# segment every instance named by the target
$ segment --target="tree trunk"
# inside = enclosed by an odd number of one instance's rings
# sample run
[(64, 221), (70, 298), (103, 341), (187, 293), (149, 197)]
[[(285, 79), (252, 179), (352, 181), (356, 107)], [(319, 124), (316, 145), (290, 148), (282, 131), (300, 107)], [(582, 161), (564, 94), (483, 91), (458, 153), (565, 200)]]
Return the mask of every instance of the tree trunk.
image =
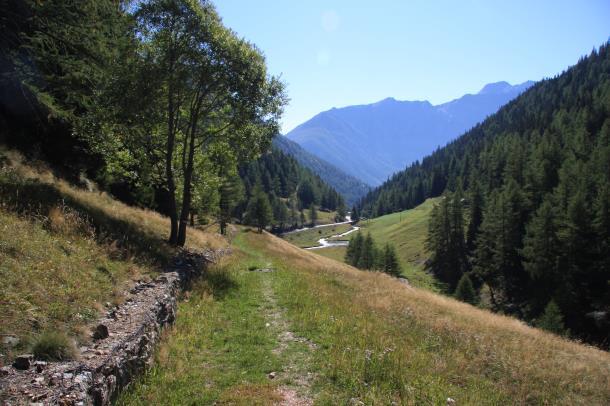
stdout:
[(168, 135), (166, 153), (166, 172), (168, 195), (168, 205), (170, 221), (170, 230), (169, 243), (173, 245), (177, 244), (178, 230), (178, 220), (176, 198), (175, 194), (176, 188), (173, 169), (173, 156), (175, 141), (175, 116), (174, 118), (175, 111), (171, 86), (168, 101)]
[(180, 214), (180, 219), (178, 231), (177, 244), (179, 246), (184, 246), (186, 239), (187, 228), (191, 202), (191, 191), (192, 187), (191, 184), (194, 167), (194, 157), (196, 124), (193, 122), (190, 133), (188, 159), (184, 176), (183, 196), (181, 213)]

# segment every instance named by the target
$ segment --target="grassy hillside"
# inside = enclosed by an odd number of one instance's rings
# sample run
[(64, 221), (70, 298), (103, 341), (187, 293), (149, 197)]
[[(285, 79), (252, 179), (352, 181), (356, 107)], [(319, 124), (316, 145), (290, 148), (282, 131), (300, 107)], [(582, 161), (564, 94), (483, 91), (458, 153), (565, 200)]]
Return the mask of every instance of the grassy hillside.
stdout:
[[(428, 231), (428, 221), (433, 206), (438, 198), (427, 200), (416, 208), (395, 213), (369, 220), (361, 221), (358, 225), (362, 228), (362, 232), (370, 232), (377, 244), (381, 246), (388, 242), (395, 246), (403, 272), (413, 285), (420, 287), (425, 287), (436, 291), (436, 282), (432, 276), (422, 270), (427, 256), (424, 246)], [(335, 247), (325, 249), (315, 250), (317, 254), (333, 259), (342, 260), (345, 254), (346, 248), (342, 247)]]
[[(7, 362), (16, 352), (27, 351), (40, 336), (50, 332), (60, 332), (80, 343), (87, 340), (86, 324), (96, 319), (106, 302), (116, 303), (122, 301), (122, 294), (132, 281), (152, 276), (177, 253), (164, 242), (168, 231), (168, 220), (156, 213), (123, 205), (104, 193), (78, 189), (56, 178), (45, 168), (34, 169), (23, 164), (20, 156), (10, 152), (0, 151), (0, 261), (0, 335), (17, 337), (20, 343), (14, 348), (2, 343), (0, 364)], [(188, 249), (218, 248), (226, 243), (217, 235), (189, 229)]]
[(302, 248), (315, 246), (318, 245), (318, 239), (340, 234), (350, 230), (352, 225), (348, 224), (341, 224), (339, 225), (331, 225), (309, 229), (298, 232), (290, 233), (283, 235), (283, 238), (295, 245)]
[[(409, 287), (381, 273), (364, 272), (301, 249), (271, 235), (242, 232), (235, 240), (235, 252), (196, 285), (186, 301), (180, 304), (176, 325), (168, 331), (158, 353), (156, 366), (123, 396), (118, 404), (268, 404), (284, 400), (290, 404), (353, 404), (360, 400), (366, 404), (445, 404), (450, 396), (458, 404), (496, 405), (501, 404), (607, 404), (610, 396), (607, 378), (610, 373), (610, 356), (605, 352), (575, 343), (530, 327), (514, 319), (493, 314), (427, 291)], [(274, 272), (252, 272), (260, 267), (273, 268)]]

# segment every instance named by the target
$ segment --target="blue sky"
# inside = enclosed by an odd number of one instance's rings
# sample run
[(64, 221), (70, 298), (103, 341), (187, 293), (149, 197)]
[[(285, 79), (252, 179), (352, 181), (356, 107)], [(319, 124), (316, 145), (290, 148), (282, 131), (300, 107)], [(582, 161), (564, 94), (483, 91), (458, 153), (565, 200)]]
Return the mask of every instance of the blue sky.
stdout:
[(610, 0), (536, 1), (507, 0), (503, 1), (363, 0), (339, 1), (306, 0), (216, 0), (215, 4), (225, 24), (258, 46), (266, 56), (271, 74), (281, 75), (291, 100), (283, 119), (283, 132), (288, 131), (321, 111), (346, 105), (371, 103), (390, 96), (400, 100), (428, 100), (434, 104), (445, 102), (467, 93), (475, 93), (487, 83), (504, 80), (514, 84), (556, 75), (610, 37)]

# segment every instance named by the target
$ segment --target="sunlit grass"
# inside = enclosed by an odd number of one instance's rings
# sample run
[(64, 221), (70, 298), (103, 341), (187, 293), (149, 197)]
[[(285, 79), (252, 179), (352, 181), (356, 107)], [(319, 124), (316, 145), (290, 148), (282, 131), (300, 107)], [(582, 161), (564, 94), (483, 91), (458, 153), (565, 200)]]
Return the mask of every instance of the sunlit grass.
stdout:
[[(500, 404), (607, 404), (610, 394), (607, 378), (610, 374), (610, 356), (606, 353), (527, 326), (518, 320), (494, 314), (428, 291), (409, 287), (384, 274), (361, 271), (294, 246), (271, 235), (243, 232), (235, 240), (237, 254), (215, 272), (225, 272), (236, 287), (223, 295), (215, 295), (213, 284), (204, 280), (181, 305), (176, 326), (168, 334), (158, 353), (158, 365), (123, 399), (130, 404), (202, 404), (214, 402), (236, 404), (270, 404), (278, 401), (275, 382), (264, 378), (267, 370), (286, 367), (287, 359), (272, 352), (274, 336), (269, 336), (264, 324), (265, 301), (261, 291), (265, 278), (272, 287), (292, 332), (317, 344), (303, 368), (315, 375), (310, 394), (317, 404), (348, 404), (356, 399), (368, 404), (444, 404), (450, 396), (459, 404), (495, 405)], [(260, 266), (272, 266), (276, 272), (260, 273), (247, 271)], [(246, 364), (239, 368), (242, 356)]]
[[(97, 318), (107, 302), (115, 304), (121, 302), (124, 291), (133, 280), (153, 277), (177, 251), (165, 243), (170, 221), (157, 213), (127, 206), (113, 199), (108, 194), (76, 188), (54, 176), (49, 170), (26, 165), (18, 154), (1, 150), (3, 165), (0, 171), (0, 297), (0, 336), (12, 335), (20, 339), (19, 346), (12, 348), (3, 346), (1, 351), (7, 361), (18, 351), (28, 350), (43, 332), (65, 333), (77, 341), (85, 341), (88, 336), (85, 326)], [(190, 249), (218, 248), (226, 243), (222, 237), (196, 230), (189, 230), (188, 245)]]
[(351, 224), (341, 224), (339, 225), (331, 225), (313, 228), (297, 232), (289, 233), (284, 235), (283, 238), (297, 246), (305, 248), (319, 245), (317, 240), (324, 238), (343, 233), (351, 229)]

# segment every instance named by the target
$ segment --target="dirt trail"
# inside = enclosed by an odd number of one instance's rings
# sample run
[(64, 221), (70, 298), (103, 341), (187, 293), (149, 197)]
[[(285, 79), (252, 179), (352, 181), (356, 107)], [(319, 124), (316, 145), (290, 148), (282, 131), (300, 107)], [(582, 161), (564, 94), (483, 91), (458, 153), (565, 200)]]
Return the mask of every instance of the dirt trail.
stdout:
[(282, 370), (270, 373), (270, 379), (278, 380), (280, 384), (278, 390), (283, 397), (283, 401), (278, 405), (287, 406), (309, 406), (314, 404), (311, 393), (311, 386), (314, 376), (309, 370), (312, 353), (316, 348), (316, 344), (307, 339), (298, 336), (290, 330), (290, 326), (285, 316), (285, 311), (278, 305), (273, 288), (270, 275), (263, 275), (263, 295), (265, 299), (265, 315), (268, 321), (267, 328), (271, 329), (277, 336), (277, 347), (273, 350), (274, 354), (284, 359), (285, 363)]

